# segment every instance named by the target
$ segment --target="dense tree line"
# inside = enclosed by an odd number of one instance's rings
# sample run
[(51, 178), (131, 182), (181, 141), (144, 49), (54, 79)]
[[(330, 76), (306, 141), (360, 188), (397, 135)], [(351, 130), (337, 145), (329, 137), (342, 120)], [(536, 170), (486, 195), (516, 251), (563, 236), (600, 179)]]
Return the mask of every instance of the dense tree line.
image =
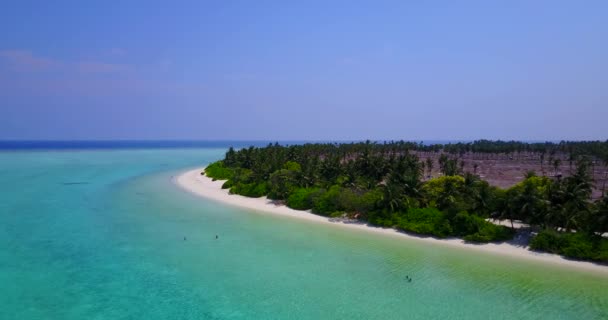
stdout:
[[(272, 144), (262, 148), (251, 147), (237, 150), (230, 148), (223, 159), (208, 166), (204, 173), (214, 179), (227, 180), (222, 188), (230, 188), (231, 193), (252, 197), (267, 196), (272, 199), (282, 200), (291, 208), (311, 211), (319, 215), (359, 219), (372, 224), (440, 238), (454, 236), (477, 242), (497, 241), (510, 239), (514, 233), (513, 229), (488, 222), (488, 218), (519, 220), (538, 228), (539, 234), (530, 242), (533, 249), (559, 253), (571, 257), (608, 262), (608, 240), (600, 236), (608, 230), (608, 196), (592, 203), (591, 198), (593, 183), (590, 173), (590, 159), (604, 159), (608, 153), (608, 142), (524, 143), (480, 140), (470, 143), (443, 145), (428, 145), (403, 141), (382, 143), (310, 144), (287, 146)], [(461, 152), (507, 153), (512, 152), (570, 152), (577, 168), (571, 176), (552, 179), (529, 173), (525, 180), (508, 189), (493, 187), (473, 173), (464, 172), (457, 158), (448, 155)], [(441, 152), (437, 165), (442, 175), (423, 181), (424, 170), (431, 171), (435, 163), (430, 159), (419, 159), (413, 151)]]
[(444, 150), (449, 153), (464, 153), (468, 152), (483, 153), (502, 153), (506, 154), (515, 153), (533, 153), (549, 155), (559, 153), (566, 154), (574, 158), (582, 156), (604, 159), (608, 154), (608, 141), (562, 141), (558, 143), (550, 142), (541, 142), (529, 143), (517, 141), (501, 141), (479, 140), (472, 142), (429, 146), (436, 150)]

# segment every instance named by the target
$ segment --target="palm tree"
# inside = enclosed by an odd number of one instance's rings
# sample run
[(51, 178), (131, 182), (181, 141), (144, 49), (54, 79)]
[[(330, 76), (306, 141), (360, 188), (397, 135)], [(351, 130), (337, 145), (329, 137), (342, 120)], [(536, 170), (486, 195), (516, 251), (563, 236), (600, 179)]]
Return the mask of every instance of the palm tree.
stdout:
[(499, 220), (504, 220), (508, 219), (511, 223), (511, 229), (514, 229), (513, 221), (515, 217), (515, 210), (514, 208), (518, 205), (514, 202), (515, 198), (512, 193), (513, 193), (512, 188), (501, 200), (499, 206), (496, 218)]
[(604, 171), (605, 169), (604, 176), (604, 180), (602, 186), (602, 198), (603, 196), (604, 198), (605, 194), (606, 183), (608, 179), (608, 152), (606, 152), (603, 156), (602, 163), (603, 161), (604, 167)]
[(598, 232), (600, 235), (608, 231), (608, 196), (604, 196), (603, 198), (596, 203), (594, 214), (594, 218), (592, 222), (594, 226), (594, 230)]
[(449, 176), (459, 175), (458, 165), (458, 161), (456, 159), (452, 159), (448, 158), (448, 156), (444, 154), (442, 154), (439, 159), (439, 163), (440, 169), (444, 175)]
[(396, 212), (401, 206), (401, 193), (399, 189), (396, 185), (388, 184), (383, 187), (384, 194), (383, 192), (383, 197), (382, 201), (389, 207), (391, 212)]
[(514, 199), (517, 206), (520, 219), (532, 224), (544, 224), (542, 222), (545, 218), (545, 202), (536, 185), (529, 183), (525, 183), (522, 192)]
[(572, 229), (581, 230), (586, 229), (583, 223), (590, 211), (589, 208), (589, 191), (583, 182), (579, 184), (566, 187), (566, 192), (564, 195), (567, 200), (563, 207), (564, 227), (568, 233)]
[(543, 174), (544, 176), (544, 164), (545, 152), (543, 152), (545, 151), (541, 152), (540, 157), (541, 171)]
[(568, 159), (569, 163), (569, 169), (571, 173), (572, 171), (572, 166), (575, 159), (575, 157), (574, 153), (570, 152), (569, 155)]
[(420, 193), (420, 180), (421, 168), (417, 157), (408, 154), (398, 157), (389, 170), (384, 187), (384, 201), (393, 212), (403, 207), (404, 202), (407, 202), (407, 197), (419, 197)]
[(553, 163), (554, 171), (555, 176), (557, 176), (558, 169), (561, 164), (561, 160), (559, 158), (555, 158), (557, 159), (554, 159), (552, 165)]
[(421, 162), (420, 164), (421, 170), (423, 173), (426, 171), (426, 164), (425, 162)]
[(592, 180), (589, 174), (589, 161), (583, 157), (578, 163), (573, 175), (562, 180), (556, 181), (551, 185), (550, 196), (551, 210), (547, 221), (555, 227), (564, 227), (568, 232), (573, 229), (582, 230), (590, 229), (584, 223), (589, 220), (590, 209), (590, 205), (589, 201), (592, 193)]

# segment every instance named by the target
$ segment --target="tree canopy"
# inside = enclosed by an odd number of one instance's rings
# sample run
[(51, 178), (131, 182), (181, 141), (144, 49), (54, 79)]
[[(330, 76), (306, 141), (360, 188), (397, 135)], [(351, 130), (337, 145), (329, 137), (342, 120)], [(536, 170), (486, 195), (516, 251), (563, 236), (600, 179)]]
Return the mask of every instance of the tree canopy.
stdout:
[[(224, 185), (232, 193), (253, 197), (267, 196), (272, 199), (284, 201), (286, 205), (295, 209), (310, 210), (319, 215), (357, 219), (376, 225), (395, 228), (409, 232), (438, 237), (461, 237), (468, 241), (483, 242), (507, 240), (514, 235), (513, 229), (489, 223), (488, 218), (520, 220), (538, 228), (539, 234), (530, 242), (533, 249), (554, 252), (577, 258), (608, 261), (608, 240), (600, 236), (608, 230), (608, 196), (593, 202), (591, 196), (594, 182), (590, 172), (592, 160), (604, 157), (608, 152), (608, 142), (592, 142), (531, 143), (481, 140), (469, 143), (427, 145), (403, 141), (378, 143), (368, 142), (338, 144), (334, 143), (283, 146), (276, 143), (261, 148), (251, 147), (237, 150), (230, 148), (223, 159), (208, 166), (204, 173), (213, 179), (228, 180)], [(534, 152), (553, 158), (556, 153), (567, 153), (577, 167), (570, 176), (549, 178), (530, 172), (523, 181), (507, 189), (502, 189), (492, 186), (474, 173), (464, 171), (464, 162), (455, 155), (467, 152), (495, 153)], [(419, 159), (416, 151), (440, 153), (436, 166), (443, 174), (433, 178), (430, 173), (435, 164), (431, 158)], [(559, 161), (552, 160), (552, 166), (559, 167)], [(425, 170), (430, 174), (424, 178)]]

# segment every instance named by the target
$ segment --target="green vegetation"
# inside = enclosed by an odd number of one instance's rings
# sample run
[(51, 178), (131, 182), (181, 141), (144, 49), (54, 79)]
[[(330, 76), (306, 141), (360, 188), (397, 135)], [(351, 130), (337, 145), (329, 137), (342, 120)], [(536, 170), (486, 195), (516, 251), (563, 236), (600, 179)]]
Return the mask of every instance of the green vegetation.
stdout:
[(298, 188), (289, 195), (287, 199), (287, 206), (294, 209), (301, 210), (307, 210), (313, 208), (313, 197), (321, 192), (319, 188)]
[(401, 230), (413, 232), (419, 234), (427, 234), (442, 238), (446, 237), (452, 234), (452, 228), (444, 213), (435, 208), (410, 208), (404, 215), (397, 215), (397, 222), (396, 227)]
[(234, 169), (225, 167), (223, 162), (220, 161), (213, 163), (206, 167), (204, 173), (215, 180), (227, 180), (232, 178), (233, 176), (233, 170)]
[[(529, 224), (540, 231), (530, 244), (533, 249), (558, 253), (569, 257), (608, 262), (607, 240), (600, 235), (608, 231), (608, 195), (592, 203), (593, 181), (590, 174), (591, 160), (608, 159), (608, 142), (587, 142), (533, 143), (490, 141), (483, 140), (465, 144), (439, 145), (425, 145), (407, 142), (330, 144), (310, 144), (290, 146), (271, 144), (263, 148), (229, 149), (224, 159), (208, 166), (204, 173), (214, 179), (229, 180), (222, 186), (232, 193), (253, 197), (267, 196), (272, 199), (282, 200), (291, 208), (310, 211), (323, 216), (344, 216), (365, 221), (371, 224), (434, 237), (460, 237), (467, 241), (476, 242), (504, 241), (512, 238), (515, 230), (488, 222), (489, 218), (519, 220)], [(522, 182), (506, 190), (491, 186), (474, 173), (464, 171), (464, 162), (457, 156), (467, 152), (495, 153), (532, 152), (539, 153), (542, 162), (546, 153), (551, 160), (557, 152), (570, 154), (569, 158), (576, 166), (571, 176), (552, 178), (537, 176), (531, 171)], [(430, 157), (421, 161), (414, 151), (439, 153), (436, 164)], [(443, 175), (426, 180), (422, 177), (425, 171), (431, 172), (433, 167), (439, 168)], [(550, 160), (556, 171), (560, 161)]]
[(579, 259), (601, 261), (605, 262), (608, 261), (608, 239), (595, 235), (591, 235), (583, 233), (564, 233), (548, 229), (542, 231), (531, 241), (530, 245), (531, 249), (561, 254), (567, 257)]

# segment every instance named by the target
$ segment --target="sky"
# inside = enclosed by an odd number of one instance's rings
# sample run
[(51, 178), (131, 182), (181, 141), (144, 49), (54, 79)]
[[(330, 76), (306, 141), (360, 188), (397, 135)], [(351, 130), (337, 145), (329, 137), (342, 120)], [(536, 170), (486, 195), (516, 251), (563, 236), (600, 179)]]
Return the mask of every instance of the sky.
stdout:
[(553, 140), (608, 139), (608, 1), (161, 1), (7, 1), (0, 8), (0, 140), (194, 139), (209, 140), (461, 140), (482, 139)]

